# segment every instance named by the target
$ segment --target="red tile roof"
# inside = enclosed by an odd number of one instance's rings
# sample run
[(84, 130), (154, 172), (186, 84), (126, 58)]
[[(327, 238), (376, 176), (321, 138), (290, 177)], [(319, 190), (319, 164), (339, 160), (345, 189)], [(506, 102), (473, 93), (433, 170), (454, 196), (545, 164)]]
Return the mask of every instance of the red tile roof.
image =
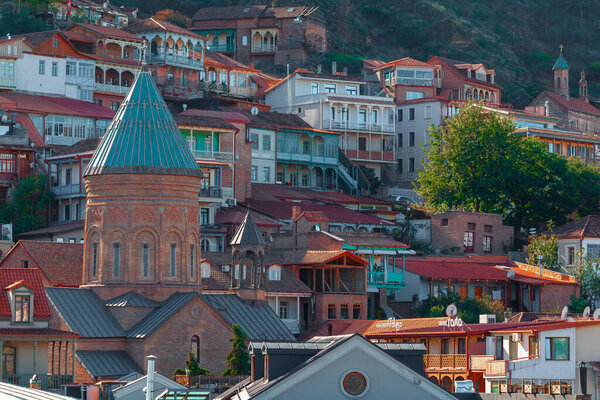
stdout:
[[(0, 287), (6, 288), (18, 281), (23, 281), (26, 285), (34, 290), (34, 301), (33, 308), (34, 318), (50, 318), (51, 314), (50, 309), (45, 292), (41, 274), (39, 269), (35, 268), (0, 268)], [(8, 297), (6, 294), (0, 295), (0, 318), (11, 318), (11, 312)]]
[(385, 68), (392, 66), (404, 66), (419, 67), (423, 67), (432, 68), (433, 65), (414, 59), (409, 57), (399, 59), (383, 64), (373, 69), (377, 70)]
[[(81, 337), (78, 333), (47, 328), (0, 328), (0, 336), (10, 337), (13, 336), (22, 336), (29, 337), (33, 336), (38, 337), (55, 337), (59, 338), (68, 337)], [(36, 317), (35, 310), (34, 312), (34, 318)]]
[(67, 98), (36, 95), (12, 92), (4, 92), (0, 94), (0, 106), (8, 111), (23, 112), (35, 114), (53, 114), (103, 119), (113, 119), (115, 111), (100, 106), (91, 102)]
[(513, 328), (506, 328), (502, 327), (491, 332), (495, 333), (501, 333), (524, 332), (536, 332), (561, 329), (582, 327), (587, 326), (600, 325), (600, 320), (581, 320), (567, 321), (561, 320), (559, 321), (547, 321), (539, 322), (535, 324), (530, 323), (526, 326), (521, 326)]
[(566, 223), (553, 229), (550, 233), (557, 236), (559, 239), (576, 238), (600, 238), (600, 215), (587, 215), (587, 216), (571, 222)]
[(590, 142), (594, 144), (600, 144), (600, 137), (594, 135), (582, 133), (571, 132), (554, 129), (550, 129), (527, 127), (523, 127), (521, 128), (517, 128), (514, 132), (515, 134), (526, 135), (534, 135), (539, 137), (562, 138), (569, 139), (573, 141), (586, 142)]
[(298, 6), (294, 7), (272, 7), (268, 9), (275, 14), (275, 18), (295, 18), (302, 14), (306, 8), (302, 6)]
[[(98, 25), (94, 25), (83, 23), (79, 23), (75, 26), (80, 26), (91, 31), (98, 33), (105, 36), (110, 37), (138, 42), (142, 42), (142, 39), (122, 29), (117, 28)], [(72, 32), (68, 29), (65, 33), (71, 37)]]
[[(235, 210), (222, 213), (215, 216), (215, 224), (229, 224), (238, 225), (242, 223), (246, 215), (246, 211), (242, 211), (240, 208)], [(252, 217), (257, 226), (275, 226), (279, 227), (284, 225), (282, 223), (274, 219), (252, 212)]]
[(37, 130), (31, 119), (28, 114), (22, 113), (17, 113), (16, 121), (21, 124), (23, 128), (27, 129), (29, 139), (37, 146), (46, 146), (41, 134)]
[(224, 111), (220, 111), (199, 109), (189, 109), (179, 114), (182, 115), (187, 115), (205, 117), (221, 118), (229, 122), (235, 122), (242, 123), (246, 124), (250, 122), (249, 118), (241, 112)]
[(544, 91), (541, 95), (544, 95), (555, 101), (556, 103), (570, 111), (581, 112), (591, 114), (596, 116), (600, 116), (600, 110), (595, 107), (584, 99), (576, 98), (571, 98), (568, 100), (562, 96), (556, 93), (548, 91)]
[(350, 204), (365, 204), (392, 205), (392, 203), (374, 198), (363, 196), (358, 196), (332, 191), (316, 191), (308, 188), (292, 187), (276, 184), (252, 183), (253, 200), (265, 200), (269, 201), (278, 200), (284, 201), (295, 200), (305, 200), (308, 202), (318, 202), (343, 205)]
[(52, 285), (57, 286), (69, 286), (76, 287), (82, 284), (83, 249), (83, 244), (77, 243), (44, 242), (36, 241), (20, 240), (0, 263), (0, 272), (4, 269), (18, 267), (21, 263), (21, 259), (14, 259), (11, 254), (15, 248), (22, 247), (34, 262), (34, 266), (39, 269)]
[(247, 70), (253, 71), (253, 68), (250, 68), (250, 66), (243, 64), (221, 53), (215, 52), (206, 52), (205, 55), (205, 67), (209, 67), (215, 65), (228, 67), (236, 69)]
[(387, 64), (385, 61), (372, 59), (362, 59), (363, 63), (363, 65), (366, 69), (370, 69), (372, 70)]
[(138, 21), (125, 27), (124, 30), (132, 34), (139, 33), (164, 32), (170, 32), (197, 38), (200, 39), (205, 39), (203, 36), (176, 25), (170, 23), (162, 20), (158, 21), (153, 18), (149, 18), (147, 19)]

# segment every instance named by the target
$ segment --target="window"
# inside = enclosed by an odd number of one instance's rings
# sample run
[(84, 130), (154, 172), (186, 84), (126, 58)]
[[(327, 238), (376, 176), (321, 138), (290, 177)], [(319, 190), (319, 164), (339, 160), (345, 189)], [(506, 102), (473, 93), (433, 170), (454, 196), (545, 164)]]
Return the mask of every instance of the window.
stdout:
[(209, 214), (210, 216), (209, 210), (210, 212), (209, 208), (201, 208), (200, 210), (201, 222), (201, 226), (204, 226), (209, 225), (210, 221), (209, 220)]
[(263, 135), (263, 140), (262, 142), (263, 146), (263, 150), (268, 151), (272, 150), (271, 149), (271, 136), (269, 135)]
[(403, 147), (403, 133), (398, 133), (398, 137), (397, 141), (398, 147)]
[(147, 243), (142, 244), (142, 252), (143, 276), (146, 277), (149, 275), (149, 247)]
[(193, 279), (194, 273), (194, 265), (194, 244), (190, 244), (190, 275)]
[(501, 336), (496, 336), (495, 339), (495, 359), (498, 360), (502, 360), (503, 358), (503, 337)]
[(445, 338), (441, 340), (441, 346), (440, 353), (443, 354), (452, 354), (453, 352), (451, 348), (450, 341), (450, 339), (446, 338)]
[(65, 221), (69, 221), (71, 219), (70, 216), (71, 212), (70, 211), (70, 205), (68, 204), (66, 204), (64, 208), (64, 219)]
[(486, 225), (488, 224), (484, 225), (484, 232), (488, 233), (492, 233), (493, 231), (493, 226), (491, 225)]
[(191, 338), (190, 343), (190, 353), (192, 353), (197, 361), (199, 361), (200, 349), (200, 340), (198, 336), (194, 334)]
[(426, 106), (425, 109), (425, 119), (431, 119), (432, 117), (432, 107), (430, 106)]
[(336, 93), (336, 85), (334, 84), (324, 84), (324, 89), (325, 93)]
[(244, 35), (242, 38), (242, 46), (247, 46), (248, 44), (248, 37)]
[(415, 120), (415, 108), (410, 108), (409, 111), (409, 120)]
[(210, 264), (206, 263), (203, 263), (201, 266), (201, 278), (210, 278), (211, 272), (210, 268)]
[(415, 145), (415, 132), (409, 132), (409, 145), (410, 147), (414, 147)]
[(252, 166), (251, 169), (251, 181), (257, 182), (257, 168), (256, 166)]
[(346, 86), (346, 94), (355, 95), (359, 94), (358, 93), (358, 91), (357, 86)]
[(280, 267), (275, 265), (276, 266), (271, 266), (269, 269), (269, 280), (275, 281), (279, 281), (281, 278), (281, 272)]
[(474, 231), (476, 230), (476, 224), (474, 223), (468, 223), (467, 226), (467, 230)]
[(279, 304), (279, 317), (282, 319), (288, 319), (289, 317), (289, 302), (287, 301), (280, 301)]
[(349, 308), (348, 304), (342, 304), (341, 306), (340, 319), (345, 320), (349, 319)]
[(123, 52), (123, 58), (128, 59), (129, 59), (129, 50), (127, 49), (126, 48)]
[(366, 138), (362, 137), (359, 137), (359, 150), (362, 151), (366, 151), (367, 149), (366, 143)]
[(492, 251), (492, 237), (488, 236), (483, 236), (483, 240), (482, 247), (483, 252), (487, 252), (488, 253)]
[(334, 304), (328, 304), (328, 319), (333, 320), (334, 320), (337, 318), (336, 311), (336, 305)]
[(353, 312), (353, 319), (361, 319), (361, 305), (359, 304), (354, 304), (352, 308)]
[(408, 172), (415, 172), (415, 159), (413, 158), (409, 158), (408, 168)]
[(406, 100), (409, 100), (420, 99), (424, 97), (424, 92), (408, 91), (406, 93)]
[(539, 348), (538, 337), (534, 335), (530, 336), (529, 337), (529, 357), (531, 358), (538, 357), (539, 355)]
[(403, 109), (398, 109), (397, 119), (399, 122), (403, 121)]
[(587, 255), (590, 257), (595, 258), (599, 258), (600, 256), (600, 245), (598, 244), (588, 244), (587, 247)]
[(374, 124), (376, 124), (378, 121), (378, 111), (376, 110), (372, 110), (372, 121), (370, 121)]
[(40, 60), (39, 62), (38, 71), (39, 75), (45, 75), (45, 62), (44, 60)]
[(311, 94), (318, 94), (318, 83), (316, 82), (312, 82), (311, 85)]
[(80, 77), (91, 78), (93, 77), (93, 65), (91, 64), (80, 63), (79, 66), (78, 73)]
[(336, 115), (335, 111), (336, 111), (335, 107), (331, 107), (331, 111), (330, 116), (331, 116), (331, 120), (335, 120), (336, 119), (335, 116)]
[(176, 274), (176, 243), (171, 243), (170, 248), (170, 268), (171, 276), (175, 276)]
[(0, 62), (0, 77), (4, 77), (8, 78), (10, 77), (14, 77), (14, 63), (10, 62)]
[(568, 265), (572, 265), (575, 264), (575, 247), (571, 246), (568, 246), (567, 249), (567, 263)]
[(570, 356), (569, 351), (569, 340), (568, 336), (563, 338), (545, 338), (545, 360), (569, 360)]
[(30, 322), (30, 295), (15, 295), (15, 307), (14, 322), (21, 322), (26, 323)]
[(448, 220), (447, 218), (443, 218), (442, 220), (441, 218), (441, 226), (448, 226)]
[(473, 252), (474, 236), (474, 232), (469, 231), (465, 231), (464, 234), (464, 251), (467, 252)]
[(263, 167), (263, 182), (270, 182), (270, 167)]
[(258, 149), (259, 147), (259, 135), (257, 134), (251, 134), (250, 136), (250, 140), (252, 143), (252, 149)]
[(97, 243), (93, 243), (92, 246), (93, 251), (92, 258), (92, 276), (94, 276), (95, 277), (97, 273)]
[(70, 185), (71, 183), (71, 168), (66, 168), (65, 171), (65, 185)]
[(22, 260), (22, 268), (28, 268), (28, 260)]
[(457, 342), (457, 354), (466, 354), (466, 339), (464, 338), (459, 338)]
[(116, 277), (120, 276), (119, 275), (119, 270), (120, 264), (119, 266), (120, 260), (120, 244), (118, 243), (113, 243), (114, 256), (113, 259), (113, 275)]
[(302, 174), (301, 179), (301, 185), (304, 186), (309, 186), (309, 178), (308, 174)]
[(51, 71), (52, 76), (55, 77), (57, 76), (58, 72), (58, 63), (56, 62), (52, 62)]
[(76, 76), (77, 72), (76, 71), (76, 62), (71, 61), (67, 61), (66, 68), (66, 75), (69, 76)]
[(398, 159), (397, 162), (397, 170), (398, 174), (402, 174), (403, 172), (403, 161), (402, 159)]
[(52, 47), (54, 48), (58, 48), (59, 46), (59, 39), (57, 38), (52, 38)]
[(297, 175), (295, 174), (291, 174), (290, 177), (290, 184), (293, 186), (297, 186)]
[(2, 354), (2, 365), (4, 374), (15, 374), (16, 370), (16, 347), (3, 345)]
[(111, 101), (110, 105), (110, 109), (114, 111), (118, 110), (118, 109), (120, 105), (121, 104), (117, 101)]
[(302, 154), (308, 155), (309, 153), (310, 155), (310, 142), (308, 141), (303, 141), (302, 144)]

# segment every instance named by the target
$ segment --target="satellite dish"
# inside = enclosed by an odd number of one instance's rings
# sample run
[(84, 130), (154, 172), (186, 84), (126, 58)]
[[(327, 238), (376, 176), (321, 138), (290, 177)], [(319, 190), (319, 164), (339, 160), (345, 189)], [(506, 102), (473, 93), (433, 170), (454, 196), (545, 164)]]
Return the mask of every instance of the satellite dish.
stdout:
[(584, 319), (588, 319), (590, 315), (591, 309), (588, 305), (584, 310), (583, 313), (583, 317)]
[(593, 317), (594, 320), (599, 320), (600, 318), (600, 308), (599, 308), (595, 310), (592, 317)]
[(1, 119), (2, 122), (5, 123), (8, 121), (8, 115), (4, 114), (2, 114)]
[(561, 320), (566, 320), (567, 318), (568, 311), (568, 307), (566, 306), (564, 306), (561, 313)]
[(446, 309), (446, 315), (450, 318), (452, 318), (456, 316), (457, 312), (457, 308), (454, 304), (450, 304)]
[(508, 270), (507, 271), (507, 279), (511, 279), (515, 276), (515, 272), (512, 268)]
[(258, 108), (255, 106), (253, 106), (250, 111), (252, 115), (257, 115), (259, 112)]

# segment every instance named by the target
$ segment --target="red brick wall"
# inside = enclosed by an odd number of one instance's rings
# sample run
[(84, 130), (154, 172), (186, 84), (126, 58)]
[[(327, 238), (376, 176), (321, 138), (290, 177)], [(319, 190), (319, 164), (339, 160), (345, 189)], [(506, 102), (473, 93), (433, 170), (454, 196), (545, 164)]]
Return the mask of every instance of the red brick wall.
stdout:
[(397, 103), (402, 101), (406, 101), (406, 92), (410, 91), (419, 92), (423, 92), (425, 98), (431, 97), (435, 96), (436, 88), (432, 86), (417, 86), (395, 85), (395, 98)]
[(6, 257), (0, 261), (0, 268), (21, 268), (22, 266), (23, 260), (27, 260), (30, 268), (38, 266), (33, 259), (29, 255), (21, 245), (17, 244), (12, 248), (10, 253), (6, 255)]
[(352, 308), (354, 304), (361, 304), (361, 319), (367, 319), (367, 296), (360, 294), (316, 294), (315, 315), (315, 324), (319, 325), (328, 320), (328, 304), (336, 304), (336, 311), (337, 319), (340, 319), (341, 307), (342, 304), (348, 304), (349, 308), (349, 320), (353, 320)]
[(124, 99), (125, 95), (113, 94), (109, 94), (96, 91), (94, 91), (94, 93), (93, 97), (95, 101), (100, 99), (101, 103), (100, 105), (106, 108), (110, 109), (111, 105), (111, 101), (119, 102), (117, 103), (121, 104)]
[(251, 197), (251, 181), (250, 177), (252, 161), (252, 154), (251, 143), (246, 143), (246, 125), (242, 123), (233, 122), (229, 121), (240, 131), (235, 136), (236, 159), (235, 166), (235, 180), (234, 195), (237, 199), (238, 202), (243, 202), (247, 197)]
[(547, 284), (541, 287), (540, 302), (540, 311), (543, 312), (546, 310), (555, 308), (558, 306), (562, 308), (565, 305), (570, 304), (570, 295), (578, 296), (579, 292), (577, 285), (551, 284)]

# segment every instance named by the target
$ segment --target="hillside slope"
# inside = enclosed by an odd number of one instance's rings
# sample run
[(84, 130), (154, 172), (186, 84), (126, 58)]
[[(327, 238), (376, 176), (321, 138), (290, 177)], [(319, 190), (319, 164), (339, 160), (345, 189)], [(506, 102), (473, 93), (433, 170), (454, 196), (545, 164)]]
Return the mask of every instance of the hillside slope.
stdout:
[[(388, 60), (409, 56), (427, 61), (433, 55), (446, 56), (470, 62), (479, 62), (496, 69), (498, 82), (505, 87), (503, 101), (521, 107), (525, 105), (541, 90), (552, 84), (551, 69), (561, 43), (565, 46), (564, 53), (571, 67), (571, 85), (574, 96), (578, 91), (579, 72), (585, 68), (591, 97), (600, 97), (600, 26), (600, 2), (591, 0), (511, 0), (498, 2), (473, 0), (276, 0), (266, 2), (277, 6), (298, 5), (318, 6), (328, 26), (330, 45), (330, 59), (335, 59), (355, 70), (360, 67), (356, 57), (378, 58)], [(210, 5), (231, 5), (264, 4), (264, 1), (224, 0), (172, 0), (168, 6), (191, 16), (200, 7)], [(114, 4), (137, 5), (144, 13), (152, 13), (166, 6), (163, 0), (113, 0)]]

